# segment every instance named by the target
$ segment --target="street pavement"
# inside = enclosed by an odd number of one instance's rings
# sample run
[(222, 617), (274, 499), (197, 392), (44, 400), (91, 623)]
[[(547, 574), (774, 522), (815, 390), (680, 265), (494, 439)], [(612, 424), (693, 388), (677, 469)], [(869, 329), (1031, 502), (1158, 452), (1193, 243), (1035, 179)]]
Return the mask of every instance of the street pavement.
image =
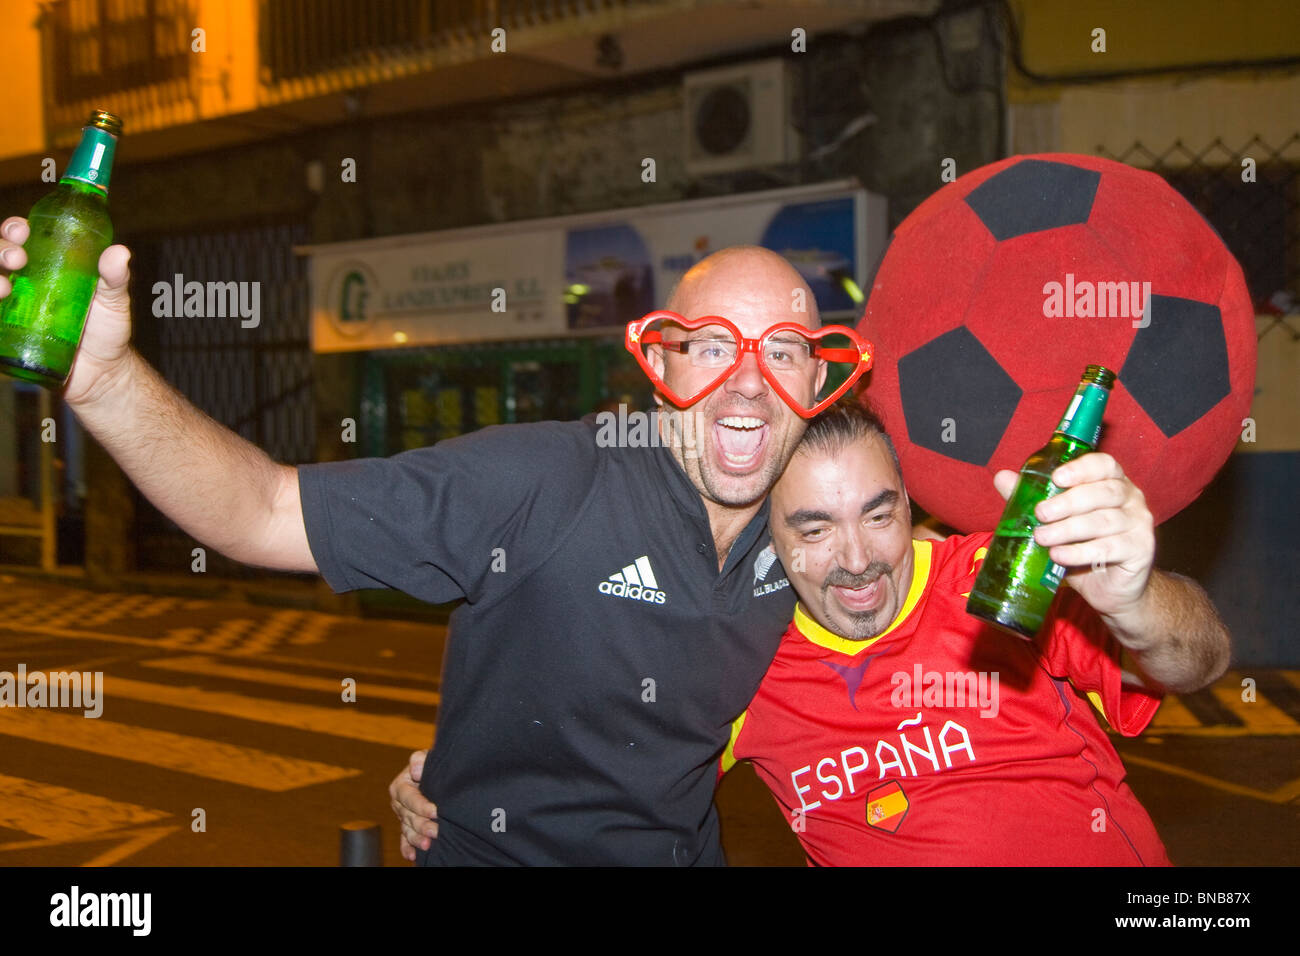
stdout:
[[(434, 738), (445, 628), (432, 624), (357, 618), (238, 602), (145, 594), (98, 592), (0, 573), (5, 612), (0, 622), (0, 672), (103, 672), (102, 715), (89, 720), (74, 708), (0, 708), (0, 866), (62, 865), (191, 866), (337, 866), (339, 826), (353, 820), (372, 820), (383, 825), (385, 865), (402, 865), (386, 787), (412, 750), (427, 748)], [(1112, 736), (1129, 769), (1129, 782), (1151, 814), (1176, 865), (1296, 865), (1300, 853), (1300, 672), (1238, 669), (1204, 692), (1165, 701), (1151, 729), (1134, 741)], [(742, 765), (728, 774), (719, 791), (724, 843), (733, 865), (803, 865), (803, 856), (782, 814), (750, 769)]]
[[(0, 622), (0, 671), (103, 671), (103, 713), (89, 720), (78, 710), (0, 708), (0, 865), (338, 865), (338, 827), (352, 820), (374, 820), (384, 827), (386, 865), (403, 865), (385, 786), (412, 751), (431, 745), (438, 701), (437, 680), (445, 630), (408, 622), (367, 620), (300, 610), (145, 594), (100, 593), (13, 578), (3, 581), (6, 614)], [(346, 681), (354, 682), (354, 702), (344, 700)]]

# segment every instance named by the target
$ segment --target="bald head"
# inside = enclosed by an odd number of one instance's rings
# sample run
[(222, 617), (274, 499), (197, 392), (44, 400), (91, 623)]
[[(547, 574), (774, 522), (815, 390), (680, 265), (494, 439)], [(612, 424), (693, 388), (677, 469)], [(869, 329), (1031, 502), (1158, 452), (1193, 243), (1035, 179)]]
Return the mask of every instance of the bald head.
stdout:
[(815, 298), (799, 272), (778, 254), (760, 246), (734, 246), (713, 253), (688, 270), (669, 296), (665, 307), (688, 318), (714, 314), (734, 320), (742, 315), (751, 315), (762, 320), (764, 328), (779, 322), (797, 322), (811, 328), (819, 327), (820, 321)]
[[(760, 368), (758, 353), (742, 352), (730, 368), (722, 370), (692, 361), (689, 353), (651, 344), (646, 354), (671, 395), (704, 397), (689, 403), (695, 423), (693, 434), (702, 437), (689, 457), (684, 442), (667, 440), (666, 444), (703, 497), (712, 522), (730, 510), (757, 508), (784, 468), (805, 428), (805, 422), (785, 402), (764, 369)], [(716, 252), (690, 268), (667, 301), (667, 308), (692, 321), (713, 315), (726, 319), (744, 339), (757, 341), (780, 323), (795, 323), (814, 330), (821, 324), (813, 294), (798, 272), (782, 256), (757, 246), (738, 246)], [(806, 409), (824, 382), (827, 364), (821, 361), (783, 372), (785, 389)], [(661, 418), (661, 429), (672, 427), (673, 415)], [(656, 393), (655, 400), (662, 405), (665, 396)]]

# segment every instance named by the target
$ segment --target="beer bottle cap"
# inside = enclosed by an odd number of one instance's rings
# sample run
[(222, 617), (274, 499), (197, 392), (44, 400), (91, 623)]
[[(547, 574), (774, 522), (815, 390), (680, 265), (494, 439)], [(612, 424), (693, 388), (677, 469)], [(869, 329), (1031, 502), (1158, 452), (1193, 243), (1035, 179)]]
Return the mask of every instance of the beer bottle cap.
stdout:
[(1082, 377), (1083, 381), (1109, 389), (1113, 386), (1116, 376), (1115, 372), (1103, 366), (1090, 364), (1086, 368)]
[(121, 135), (123, 125), (121, 119), (116, 115), (106, 111), (96, 110), (91, 113), (86, 125), (95, 127), (105, 131), (116, 137)]

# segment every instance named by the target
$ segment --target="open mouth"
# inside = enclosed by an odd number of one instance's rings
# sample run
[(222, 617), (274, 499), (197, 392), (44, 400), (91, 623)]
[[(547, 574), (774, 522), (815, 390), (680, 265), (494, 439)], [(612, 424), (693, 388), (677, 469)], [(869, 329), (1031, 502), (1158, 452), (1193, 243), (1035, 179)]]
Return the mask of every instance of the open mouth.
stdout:
[(744, 416), (727, 416), (718, 419), (714, 426), (714, 438), (723, 464), (738, 469), (744, 469), (756, 463), (760, 458), (765, 445), (768, 429), (766, 421), (760, 418)]
[(883, 584), (884, 576), (881, 575), (868, 584), (854, 588), (839, 586), (835, 586), (831, 588), (840, 604), (846, 609), (852, 611), (869, 611), (878, 608), (882, 600), (884, 591)]

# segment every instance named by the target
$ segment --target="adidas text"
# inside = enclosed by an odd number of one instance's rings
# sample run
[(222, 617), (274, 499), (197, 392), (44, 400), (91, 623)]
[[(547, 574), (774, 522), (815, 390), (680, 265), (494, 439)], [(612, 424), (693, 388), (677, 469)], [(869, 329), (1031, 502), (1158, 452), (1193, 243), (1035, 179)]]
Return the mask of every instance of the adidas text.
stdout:
[(604, 581), (598, 586), (598, 590), (602, 593), (661, 605), (665, 603), (666, 597), (664, 591), (636, 585)]

